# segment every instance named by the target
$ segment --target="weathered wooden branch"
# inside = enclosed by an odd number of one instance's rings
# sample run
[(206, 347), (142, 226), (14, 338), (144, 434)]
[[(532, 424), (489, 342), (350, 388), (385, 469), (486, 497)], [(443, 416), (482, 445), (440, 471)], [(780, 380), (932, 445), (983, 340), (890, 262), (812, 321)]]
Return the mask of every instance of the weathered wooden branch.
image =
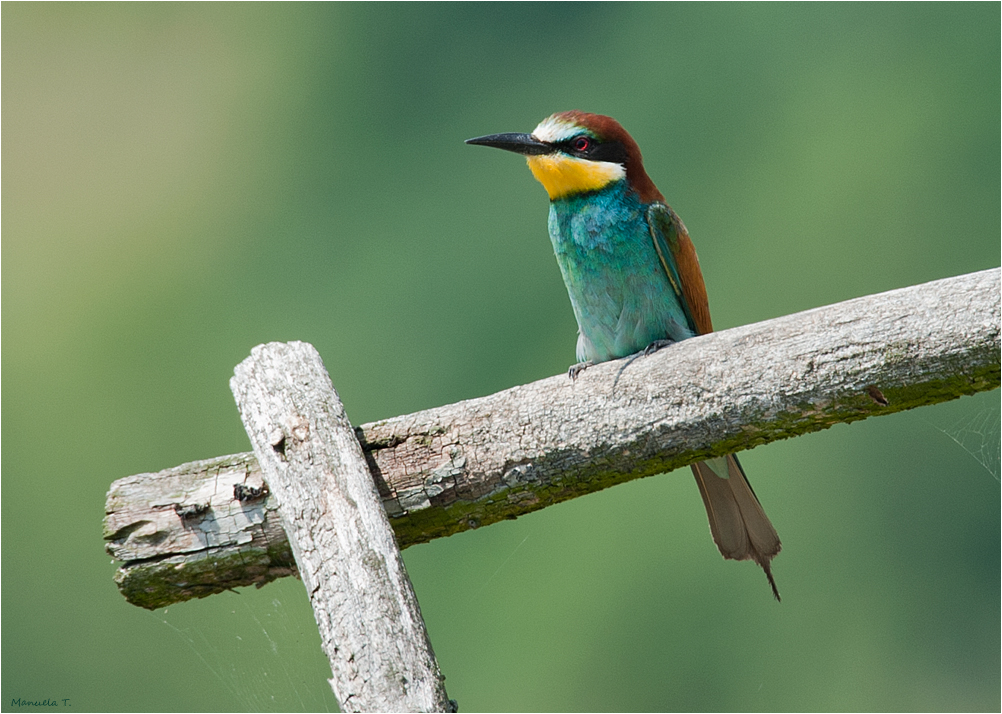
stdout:
[[(564, 374), (488, 396), (361, 426), (355, 430), (401, 547), (485, 525), (639, 477), (665, 472), (703, 459), (877, 415), (887, 414), (999, 387), (1000, 379), (1000, 270), (994, 269), (861, 298), (688, 340), (632, 362), (621, 360), (591, 367), (572, 382)], [(242, 585), (263, 583), (290, 573), (293, 562), (270, 496), (248, 497), (265, 487), (253, 454), (238, 454), (117, 480), (108, 494), (105, 533), (108, 553), (124, 561), (115, 578), (127, 600), (150, 609)], [(234, 500), (239, 486), (246, 500)]]
[(310, 600), (333, 675), (330, 682), (342, 711), (449, 712), (449, 700), (404, 563), (357, 438), (318, 354), (311, 345), (296, 342), (259, 345), (236, 369), (230, 384), (257, 459), (279, 504), (279, 512)]

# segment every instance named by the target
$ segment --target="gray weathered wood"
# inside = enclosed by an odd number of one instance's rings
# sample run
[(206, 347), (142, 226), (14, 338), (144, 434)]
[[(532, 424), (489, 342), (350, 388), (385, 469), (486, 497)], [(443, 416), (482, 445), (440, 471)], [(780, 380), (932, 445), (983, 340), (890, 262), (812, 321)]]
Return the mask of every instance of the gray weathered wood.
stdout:
[(313, 609), (333, 674), (330, 682), (342, 711), (448, 711), (449, 704), (440, 672), (392, 530), (358, 442), (320, 358), (311, 345), (297, 342), (260, 345), (236, 368), (231, 387), (256, 456), (274, 496)]
[[(629, 364), (622, 360), (591, 367), (572, 383), (564, 374), (484, 397), (364, 425), (356, 430), (401, 547), (488, 524), (631, 479), (672, 470), (713, 455), (731, 452), (847, 422), (931, 404), (1000, 386), (1000, 299), (999, 268), (861, 298), (688, 340)], [(253, 458), (245, 454), (185, 465), (157, 474), (143, 474), (115, 481), (109, 493), (105, 530), (108, 552), (125, 562), (116, 577), (128, 601), (150, 608), (240, 585), (259, 584), (288, 572), (285, 540), (271, 540), (270, 497), (263, 498), (260, 532), (264, 541), (232, 542), (248, 536), (238, 523), (222, 517), (212, 524), (213, 541), (198, 531), (197, 517), (186, 524), (172, 509), (202, 502), (202, 484), (221, 477), (259, 482)], [(241, 547), (253, 548), (246, 573), (238, 571)], [(227, 512), (227, 486), (218, 490), (222, 514)], [(223, 562), (216, 579), (206, 563)]]
[(107, 495), (104, 526), (108, 552), (128, 563), (115, 572), (115, 581), (131, 603), (151, 609), (182, 601), (214, 594), (238, 585), (262, 585), (279, 577), (296, 574), (294, 558), (277, 512), (277, 501), (269, 494), (253, 452), (184, 464), (155, 474), (140, 474), (116, 480)]

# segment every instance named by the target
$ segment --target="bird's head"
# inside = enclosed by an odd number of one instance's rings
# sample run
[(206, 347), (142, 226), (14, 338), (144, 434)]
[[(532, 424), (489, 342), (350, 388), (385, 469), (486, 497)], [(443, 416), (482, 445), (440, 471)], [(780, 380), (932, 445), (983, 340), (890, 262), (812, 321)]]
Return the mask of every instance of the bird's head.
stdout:
[(509, 133), (490, 135), (467, 140), (468, 144), (491, 146), (525, 155), (530, 169), (547, 190), (551, 201), (601, 189), (615, 182), (626, 179), (644, 203), (663, 201), (663, 197), (645, 172), (639, 147), (622, 126), (612, 117), (576, 111), (555, 113), (542, 121), (531, 134)]

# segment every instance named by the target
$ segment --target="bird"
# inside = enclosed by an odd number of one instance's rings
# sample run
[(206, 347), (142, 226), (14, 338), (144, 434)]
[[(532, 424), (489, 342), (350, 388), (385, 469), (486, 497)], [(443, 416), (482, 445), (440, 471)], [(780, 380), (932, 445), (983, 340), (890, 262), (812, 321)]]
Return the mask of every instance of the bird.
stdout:
[[(638, 144), (615, 118), (574, 110), (551, 114), (530, 133), (500, 133), (468, 139), (467, 144), (492, 147), (524, 155), (532, 175), (543, 185), (549, 197), (548, 231), (578, 326), (576, 362), (568, 371), (573, 380), (586, 368), (600, 362), (649, 354), (676, 342), (713, 331), (706, 290), (695, 249), (684, 224), (646, 173)], [(771, 570), (771, 561), (781, 550), (781, 540), (751, 487), (736, 456), (731, 454), (691, 465), (707, 514), (712, 537), (724, 559), (752, 560), (763, 569), (777, 602), (781, 597)]]

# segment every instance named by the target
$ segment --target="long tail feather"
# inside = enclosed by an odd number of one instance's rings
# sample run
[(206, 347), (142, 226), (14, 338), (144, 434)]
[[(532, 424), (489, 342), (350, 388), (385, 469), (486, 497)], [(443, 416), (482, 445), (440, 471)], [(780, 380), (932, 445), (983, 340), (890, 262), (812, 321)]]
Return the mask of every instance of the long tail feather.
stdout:
[(770, 561), (781, 551), (781, 541), (749, 484), (735, 455), (730, 455), (691, 466), (706, 509), (712, 537), (724, 558), (739, 560), (752, 559), (764, 570), (776, 599), (780, 600), (779, 592), (771, 572)]

